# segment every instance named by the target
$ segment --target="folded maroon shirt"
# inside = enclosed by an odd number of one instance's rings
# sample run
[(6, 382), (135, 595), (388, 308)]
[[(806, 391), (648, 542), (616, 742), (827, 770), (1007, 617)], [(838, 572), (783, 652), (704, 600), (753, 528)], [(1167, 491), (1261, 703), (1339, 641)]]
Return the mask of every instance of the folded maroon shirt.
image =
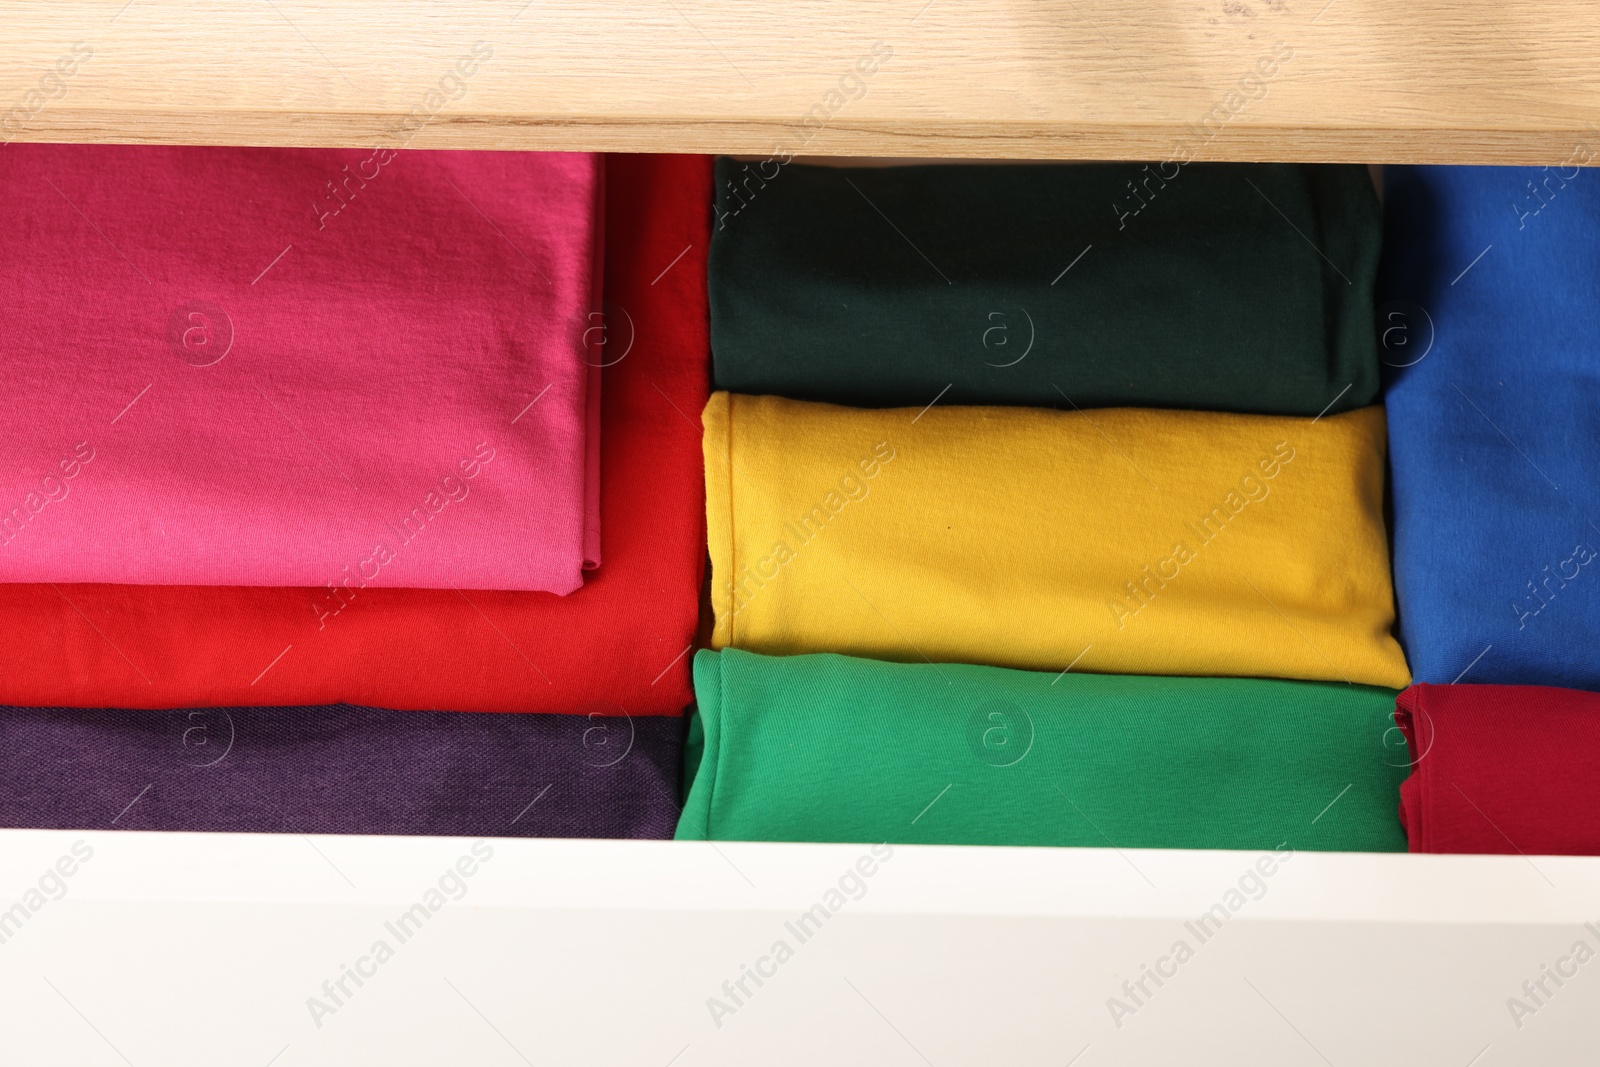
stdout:
[(1418, 684), (1399, 694), (1395, 718), (1409, 745), (1414, 769), (1401, 788), (1400, 814), (1412, 852), (1600, 855), (1600, 694), (1548, 687), (1523, 686)]

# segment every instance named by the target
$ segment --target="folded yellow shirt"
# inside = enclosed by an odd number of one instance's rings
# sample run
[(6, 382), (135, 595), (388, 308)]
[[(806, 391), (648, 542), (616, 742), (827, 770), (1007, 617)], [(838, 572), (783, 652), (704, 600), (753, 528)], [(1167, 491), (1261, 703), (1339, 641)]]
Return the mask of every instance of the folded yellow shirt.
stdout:
[(717, 392), (704, 411), (709, 543), (713, 562), (714, 645), (782, 655), (828, 651), (885, 660), (971, 663), (1056, 671), (1279, 677), (1404, 687), (1410, 674), (1391, 629), (1395, 613), (1382, 509), (1386, 423), (1380, 406), (1316, 419), (1140, 409), (1077, 411), (991, 407), (867, 410)]

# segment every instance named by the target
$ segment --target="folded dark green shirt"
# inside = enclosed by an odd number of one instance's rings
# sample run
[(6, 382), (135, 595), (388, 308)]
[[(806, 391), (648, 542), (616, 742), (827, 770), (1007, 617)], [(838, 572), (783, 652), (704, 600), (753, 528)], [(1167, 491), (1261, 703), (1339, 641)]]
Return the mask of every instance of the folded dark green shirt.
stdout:
[(1055, 674), (963, 665), (895, 664), (824, 654), (776, 658), (729, 650), (698, 652), (693, 667), (699, 715), (691, 724), (687, 763), (688, 795), (676, 836), (681, 839), (1172, 848), (1404, 851), (1407, 843), (1398, 819), (1399, 788), (1410, 767), (1405, 741), (1393, 724), (1395, 691), (1356, 685), (1244, 679)]
[(1381, 237), (1380, 207), (1366, 168), (1352, 165), (1180, 164), (923, 165), (849, 169), (721, 160), (717, 167), (717, 218), (710, 255), (710, 296), (716, 388), (868, 407), (923, 407), (939, 396), (942, 403), (1056, 406), (1148, 406), (1310, 416), (1367, 406), (1379, 390), (1372, 293)]

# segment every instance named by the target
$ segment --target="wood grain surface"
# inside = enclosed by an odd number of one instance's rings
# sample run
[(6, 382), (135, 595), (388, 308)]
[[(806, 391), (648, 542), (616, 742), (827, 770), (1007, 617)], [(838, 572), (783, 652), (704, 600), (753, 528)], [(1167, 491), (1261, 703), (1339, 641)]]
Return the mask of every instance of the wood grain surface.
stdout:
[(0, 0), (0, 140), (612, 150), (915, 157), (1558, 163), (1600, 158), (1600, 7), (1591, 0), (1054, 0), (607, 0)]

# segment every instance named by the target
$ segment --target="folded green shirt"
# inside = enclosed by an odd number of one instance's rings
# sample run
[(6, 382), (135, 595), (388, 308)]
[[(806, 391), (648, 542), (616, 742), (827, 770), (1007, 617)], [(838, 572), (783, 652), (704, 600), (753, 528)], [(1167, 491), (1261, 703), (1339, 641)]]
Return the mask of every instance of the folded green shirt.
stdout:
[(1366, 168), (1352, 165), (1190, 164), (915, 165), (878, 168), (786, 167), (721, 159), (717, 168), (717, 220), (709, 259), (715, 388), (867, 407), (1002, 404), (1069, 407), (1147, 406), (1312, 416), (1370, 405), (1380, 388), (1372, 301), (1381, 234), (1381, 210)]
[(825, 654), (775, 658), (729, 649), (697, 652), (693, 666), (698, 712), (690, 727), (685, 808), (677, 829), (678, 839), (1174, 848), (1405, 851), (1407, 842), (1398, 818), (1399, 787), (1410, 766), (1404, 739), (1393, 726), (1394, 690), (1337, 683), (1032, 672), (966, 665), (896, 664)]

